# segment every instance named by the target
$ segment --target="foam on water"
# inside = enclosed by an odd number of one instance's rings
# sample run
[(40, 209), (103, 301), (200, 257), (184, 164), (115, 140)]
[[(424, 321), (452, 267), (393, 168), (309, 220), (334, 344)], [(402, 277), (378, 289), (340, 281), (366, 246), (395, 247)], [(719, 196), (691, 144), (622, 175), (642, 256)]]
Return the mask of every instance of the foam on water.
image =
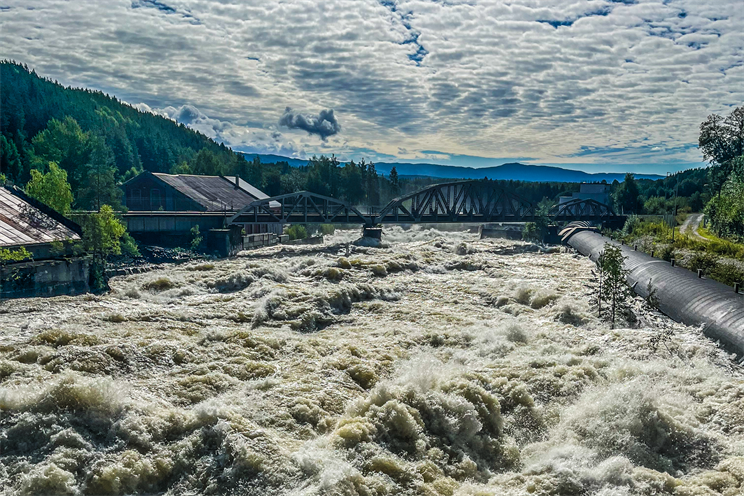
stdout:
[[(638, 321), (630, 328), (611, 329), (595, 317), (589, 303), (590, 262), (569, 253), (547, 252), (517, 241), (479, 240), (470, 233), (391, 227), (381, 246), (353, 246), (359, 231), (338, 231), (321, 246), (278, 246), (244, 253), (235, 259), (164, 267), (151, 273), (114, 278), (110, 295), (8, 301), (0, 304), (0, 494), (211, 494), (372, 495), (395, 494), (450, 495), (738, 495), (744, 493), (744, 382), (740, 368), (698, 330), (679, 325), (634, 303)], [(671, 329), (671, 338), (654, 352), (650, 338)]]

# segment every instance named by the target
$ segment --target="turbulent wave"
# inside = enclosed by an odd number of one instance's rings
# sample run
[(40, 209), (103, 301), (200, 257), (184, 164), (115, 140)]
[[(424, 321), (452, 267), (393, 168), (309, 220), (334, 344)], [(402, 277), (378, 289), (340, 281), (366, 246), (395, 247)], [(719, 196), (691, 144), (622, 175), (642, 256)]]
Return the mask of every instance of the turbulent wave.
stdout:
[[(389, 228), (380, 247), (352, 246), (357, 233), (341, 231), (321, 246), (265, 248), (228, 260), (165, 267), (151, 273), (114, 278), (110, 295), (7, 301), (0, 306), (0, 494), (124, 494), (371, 495), (738, 495), (744, 493), (744, 378), (739, 367), (696, 329), (684, 327), (635, 305), (637, 320), (626, 328), (611, 329), (593, 315), (586, 285), (591, 262), (568, 253), (546, 253), (522, 243), (478, 239), (470, 233)], [(661, 348), (649, 345), (661, 332), (666, 338)]]

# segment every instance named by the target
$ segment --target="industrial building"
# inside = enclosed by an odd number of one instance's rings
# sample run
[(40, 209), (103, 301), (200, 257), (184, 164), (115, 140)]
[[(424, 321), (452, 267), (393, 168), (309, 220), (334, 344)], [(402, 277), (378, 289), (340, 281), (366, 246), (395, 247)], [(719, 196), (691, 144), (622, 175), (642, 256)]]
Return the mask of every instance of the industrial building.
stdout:
[(580, 183), (580, 191), (577, 193), (573, 193), (569, 196), (561, 196), (559, 199), (559, 204), (566, 203), (577, 200), (592, 200), (605, 205), (611, 205), (610, 190), (610, 185), (606, 183)]
[(73, 256), (73, 246), (81, 241), (82, 230), (79, 226), (47, 206), (29, 197), (18, 188), (5, 186), (0, 188), (0, 249), (12, 253), (24, 247), (30, 254), (30, 258), (22, 261), (0, 260), (0, 297), (49, 296), (65, 294), (77, 294), (89, 291), (89, 261), (86, 257)]
[(272, 234), (281, 235), (283, 226), (279, 223), (251, 223), (239, 226), (229, 226), (229, 220), (234, 214), (254, 201), (269, 198), (266, 194), (247, 182), (235, 176), (174, 175), (161, 173), (144, 172), (123, 184), (125, 202), (128, 212), (122, 216), (132, 237), (143, 243), (169, 246), (182, 246), (190, 242), (192, 228), (197, 226), (206, 239), (208, 251), (216, 251), (222, 254), (229, 254), (242, 248), (242, 235)]

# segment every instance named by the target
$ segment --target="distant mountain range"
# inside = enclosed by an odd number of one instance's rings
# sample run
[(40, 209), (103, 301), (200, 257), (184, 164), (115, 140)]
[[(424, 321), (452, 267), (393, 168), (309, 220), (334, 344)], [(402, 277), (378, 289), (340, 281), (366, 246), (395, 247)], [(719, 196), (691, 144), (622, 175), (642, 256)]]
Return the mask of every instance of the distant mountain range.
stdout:
[[(517, 163), (509, 163), (492, 167), (478, 168), (420, 163), (415, 164), (407, 163), (399, 163), (375, 162), (377, 172), (387, 176), (394, 166), (400, 176), (429, 177), (452, 179), (484, 179), (517, 180), (535, 182), (600, 182), (604, 180), (611, 184), (614, 180), (623, 181), (625, 173), (589, 173), (552, 166), (528, 165)], [(255, 156), (259, 156), (262, 163), (288, 162), (291, 167), (305, 166), (309, 161), (274, 155), (253, 154), (243, 153), (248, 160), (252, 160)], [(649, 179), (653, 180), (662, 179), (662, 175), (646, 174), (635, 174), (636, 179)]]

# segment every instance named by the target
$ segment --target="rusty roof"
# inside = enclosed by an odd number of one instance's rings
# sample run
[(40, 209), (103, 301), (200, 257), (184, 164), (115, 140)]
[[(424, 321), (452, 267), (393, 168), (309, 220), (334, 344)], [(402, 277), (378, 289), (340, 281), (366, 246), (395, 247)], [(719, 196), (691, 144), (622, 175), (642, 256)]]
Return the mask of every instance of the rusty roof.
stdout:
[(173, 175), (161, 173), (152, 173), (156, 177), (203, 206), (209, 211), (236, 211), (256, 200), (267, 198), (267, 195), (242, 179), (238, 179), (237, 186), (234, 176)]
[(0, 247), (11, 247), (44, 244), (56, 241), (73, 240), (81, 240), (80, 235), (72, 228), (74, 224), (70, 221), (63, 219), (61, 215), (27, 197), (21, 192), (0, 186)]

